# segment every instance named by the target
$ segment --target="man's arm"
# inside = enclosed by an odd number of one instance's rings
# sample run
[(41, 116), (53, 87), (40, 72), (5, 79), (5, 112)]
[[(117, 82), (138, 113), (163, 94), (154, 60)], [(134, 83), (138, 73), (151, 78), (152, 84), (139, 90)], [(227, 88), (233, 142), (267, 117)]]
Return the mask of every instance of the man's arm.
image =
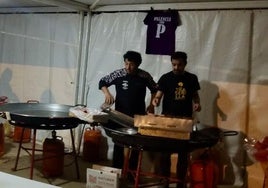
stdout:
[(163, 92), (159, 90), (158, 90), (153, 99), (152, 100), (152, 105), (156, 107), (159, 106), (161, 100), (163, 95)]
[(155, 107), (152, 102), (153, 102), (154, 96), (155, 98), (156, 93), (152, 93), (151, 96), (151, 98), (150, 103), (146, 109), (147, 113), (151, 113), (154, 114), (154, 107)]
[(200, 97), (199, 96), (198, 91), (196, 91), (193, 95), (193, 111), (199, 111), (197, 112), (201, 111)]
[(105, 103), (110, 105), (114, 103), (115, 101), (113, 96), (110, 92), (108, 88), (109, 87), (103, 86), (101, 89), (105, 96)]
[(105, 103), (110, 105), (114, 103), (115, 101), (114, 97), (110, 92), (108, 88), (109, 86), (113, 85), (114, 81), (119, 77), (124, 76), (126, 73), (125, 69), (119, 69), (114, 71), (108, 75), (105, 76), (100, 79), (99, 84), (99, 89), (104, 93), (105, 97)]

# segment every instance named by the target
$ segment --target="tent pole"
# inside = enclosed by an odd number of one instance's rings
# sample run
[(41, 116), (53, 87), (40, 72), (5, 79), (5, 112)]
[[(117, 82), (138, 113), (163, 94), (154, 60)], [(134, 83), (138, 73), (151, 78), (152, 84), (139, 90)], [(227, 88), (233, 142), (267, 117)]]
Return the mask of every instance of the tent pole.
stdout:
[(97, 3), (101, 0), (95, 0), (94, 4), (93, 2), (89, 9), (92, 10), (97, 6)]
[[(79, 32), (79, 44), (78, 48), (77, 65), (78, 63), (77, 68), (76, 79), (75, 86), (76, 84), (75, 91), (75, 104), (79, 104), (82, 100), (79, 100), (79, 95), (80, 87), (83, 91), (84, 87), (83, 83), (81, 83), (80, 79), (82, 75), (81, 76), (82, 64), (82, 50), (83, 40), (84, 22), (84, 14), (83, 10), (80, 14)], [(83, 93), (83, 92), (84, 91), (80, 92)], [(81, 98), (83, 98), (82, 96)]]

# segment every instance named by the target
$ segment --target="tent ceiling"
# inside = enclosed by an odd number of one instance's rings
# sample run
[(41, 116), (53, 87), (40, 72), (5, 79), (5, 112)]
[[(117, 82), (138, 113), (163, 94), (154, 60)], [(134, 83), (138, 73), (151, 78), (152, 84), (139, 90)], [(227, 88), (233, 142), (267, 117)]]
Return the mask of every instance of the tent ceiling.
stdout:
[(268, 8), (268, 0), (258, 0), (260, 1), (252, 0), (192, 0), (0, 0), (0, 12), (11, 11), (15, 12), (32, 11), (46, 11), (44, 10), (53, 11), (77, 11), (84, 10), (82, 11), (97, 10), (106, 10), (102, 7), (110, 7), (115, 6), (113, 7), (126, 6), (126, 7), (133, 6), (139, 6), (144, 8), (142, 9), (148, 9), (148, 6), (153, 6), (157, 7), (157, 4), (168, 4), (169, 8), (173, 8), (173, 6), (178, 5), (183, 8), (184, 6), (189, 7), (189, 5), (203, 5), (205, 9), (208, 3), (212, 3), (220, 5), (229, 6), (231, 5), (231, 9), (235, 5), (240, 4), (240, 8), (244, 6), (244, 8), (252, 7), (258, 8), (263, 7)]
[[(160, 4), (167, 3), (180, 3), (185, 2), (183, 3), (196, 2), (213, 2), (218, 1), (216, 2), (231, 1), (236, 1), (234, 0), (99, 0), (98, 3), (100, 5), (121, 5), (138, 4), (151, 4), (162, 3)], [(76, 1), (81, 2), (87, 4), (92, 4), (97, 0), (78, 0)], [(255, 0), (250, 0), (253, 1)]]

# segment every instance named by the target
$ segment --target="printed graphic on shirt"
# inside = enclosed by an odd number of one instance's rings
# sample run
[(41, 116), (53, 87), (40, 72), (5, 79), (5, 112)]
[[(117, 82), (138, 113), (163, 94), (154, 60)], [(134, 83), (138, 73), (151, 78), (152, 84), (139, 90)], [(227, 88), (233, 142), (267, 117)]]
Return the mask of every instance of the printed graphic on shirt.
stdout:
[(123, 90), (127, 90), (128, 88), (128, 81), (127, 80), (123, 80), (122, 87)]
[(144, 20), (144, 24), (148, 25), (147, 31), (146, 50), (146, 54), (172, 55), (171, 54), (175, 51), (175, 32), (177, 27), (180, 23), (180, 21), (178, 11), (173, 10), (170, 10), (166, 11), (150, 11), (147, 15)]
[(179, 82), (178, 85), (178, 86), (175, 90), (175, 100), (184, 100), (186, 96), (187, 92), (185, 88), (184, 89), (184, 85), (183, 82)]

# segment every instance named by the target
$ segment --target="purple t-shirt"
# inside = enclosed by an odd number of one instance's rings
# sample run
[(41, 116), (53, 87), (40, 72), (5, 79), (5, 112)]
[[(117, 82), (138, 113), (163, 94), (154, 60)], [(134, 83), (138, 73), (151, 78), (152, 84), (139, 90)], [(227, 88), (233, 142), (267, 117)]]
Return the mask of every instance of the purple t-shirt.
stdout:
[(172, 55), (171, 54), (175, 52), (175, 32), (178, 25), (180, 24), (178, 11), (174, 10), (161, 11), (159, 10), (151, 10), (147, 15), (144, 20), (144, 24), (148, 25), (147, 32), (146, 54)]

